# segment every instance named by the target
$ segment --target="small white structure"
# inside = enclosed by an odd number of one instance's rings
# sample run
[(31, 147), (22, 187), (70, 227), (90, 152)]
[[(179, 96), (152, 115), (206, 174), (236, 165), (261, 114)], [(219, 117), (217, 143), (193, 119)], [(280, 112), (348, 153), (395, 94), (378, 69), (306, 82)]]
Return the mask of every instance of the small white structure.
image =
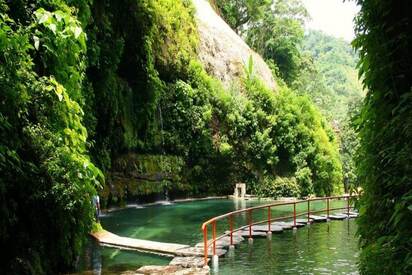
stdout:
[(235, 185), (234, 194), (234, 198), (244, 198), (246, 194), (246, 184), (244, 183), (238, 183)]

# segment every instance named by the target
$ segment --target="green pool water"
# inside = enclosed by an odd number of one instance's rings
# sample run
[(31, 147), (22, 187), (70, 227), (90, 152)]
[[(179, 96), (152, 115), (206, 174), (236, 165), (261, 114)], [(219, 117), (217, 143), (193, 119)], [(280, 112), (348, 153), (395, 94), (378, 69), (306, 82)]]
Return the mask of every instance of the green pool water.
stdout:
[[(354, 235), (356, 224), (351, 220), (315, 224), (300, 229), (296, 232), (286, 231), (280, 234), (274, 234), (271, 241), (264, 239), (256, 239), (251, 247), (245, 241), (236, 249), (233, 257), (226, 256), (220, 259), (218, 274), (292, 274), (305, 273), (320, 274), (341, 273), (352, 274), (356, 273), (357, 241)], [(167, 205), (158, 205), (143, 207), (133, 207), (109, 213), (101, 218), (101, 223), (105, 229), (119, 235), (143, 239), (194, 245), (202, 240), (201, 224), (209, 218), (232, 211), (248, 207), (271, 203), (267, 201), (250, 200), (246, 201), (226, 200), (227, 199), (186, 202)], [(114, 248), (100, 247), (91, 241), (82, 258), (79, 265), (79, 271), (92, 271), (96, 274), (116, 274), (126, 270), (134, 270), (144, 265), (167, 265), (171, 258), (130, 251), (122, 251)], [(285, 206), (280, 208), (272, 209), (272, 217), (284, 216), (292, 214), (293, 208)], [(266, 219), (267, 215), (267, 210), (254, 213), (252, 217), (254, 221)], [(244, 224), (248, 218), (244, 215), (239, 215), (235, 221), (236, 225)], [(312, 211), (325, 207), (325, 203), (320, 202), (311, 204)], [(225, 221), (218, 224), (218, 232), (222, 232), (227, 229), (228, 225)], [(297, 211), (306, 211), (308, 205), (302, 204), (297, 207)], [(331, 207), (344, 206), (345, 201), (331, 203)]]
[(356, 228), (356, 224), (354, 220), (344, 220), (342, 221), (333, 221), (326, 223), (318, 223), (305, 227), (299, 229), (295, 232), (291, 231), (285, 231), (280, 234), (276, 234), (272, 235), (272, 240), (264, 239), (255, 239), (251, 246), (246, 241), (239, 245), (234, 252), (234, 256), (227, 256), (219, 259), (219, 271), (213, 274), (315, 274), (358, 274), (357, 263), (358, 254), (357, 239), (355, 236)]

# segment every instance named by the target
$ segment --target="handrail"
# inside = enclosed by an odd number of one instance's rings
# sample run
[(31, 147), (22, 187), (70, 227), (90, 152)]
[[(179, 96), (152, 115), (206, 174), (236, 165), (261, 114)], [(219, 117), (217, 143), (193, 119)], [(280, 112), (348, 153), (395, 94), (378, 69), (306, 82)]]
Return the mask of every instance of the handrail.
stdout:
[[(343, 196), (335, 196), (311, 198), (304, 200), (297, 200), (286, 202), (281, 202), (275, 203), (252, 207), (234, 211), (214, 217), (203, 223), (201, 228), (203, 232), (204, 250), (204, 265), (207, 265), (209, 251), (209, 247), (213, 244), (212, 251), (214, 257), (216, 254), (216, 241), (226, 236), (230, 235), (230, 245), (233, 245), (233, 233), (234, 233), (243, 229), (248, 228), (249, 238), (252, 238), (252, 226), (268, 222), (268, 233), (271, 229), (271, 222), (276, 221), (293, 218), (293, 227), (296, 228), (296, 218), (302, 216), (307, 216), (307, 222), (310, 223), (310, 214), (326, 212), (329, 219), (330, 211), (341, 210), (346, 210), (348, 215), (352, 206), (350, 206), (350, 199), (358, 196), (354, 195), (345, 195)], [(282, 217), (272, 218), (271, 213), (271, 207), (285, 206), (287, 205), (293, 205), (293, 215), (290, 215)], [(225, 233), (217, 238), (216, 236), (216, 225), (218, 221), (225, 219), (225, 218), (229, 218), (229, 233)], [(247, 216), (247, 224), (233, 230), (233, 216), (246, 212)], [(254, 210), (267, 209), (268, 211), (268, 215), (267, 220), (253, 222), (252, 214)], [(325, 209), (310, 211), (310, 202), (317, 201), (326, 201), (327, 205)], [(330, 200), (340, 200), (342, 199), (346, 199), (348, 204), (344, 207), (330, 208)], [(307, 212), (296, 213), (296, 204), (307, 203)], [(212, 224), (212, 240), (209, 244), (207, 237), (208, 232), (207, 229), (209, 224)]]

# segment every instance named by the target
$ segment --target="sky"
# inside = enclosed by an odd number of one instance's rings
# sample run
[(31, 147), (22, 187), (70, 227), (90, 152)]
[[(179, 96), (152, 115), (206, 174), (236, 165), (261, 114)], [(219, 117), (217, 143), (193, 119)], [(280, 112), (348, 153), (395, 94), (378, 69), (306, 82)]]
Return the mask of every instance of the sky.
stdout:
[(306, 25), (307, 28), (312, 29), (321, 30), (330, 35), (345, 39), (346, 41), (350, 41), (354, 38), (353, 23), (353, 18), (359, 10), (359, 7), (353, 1), (333, 0), (302, 0), (307, 9), (312, 19)]

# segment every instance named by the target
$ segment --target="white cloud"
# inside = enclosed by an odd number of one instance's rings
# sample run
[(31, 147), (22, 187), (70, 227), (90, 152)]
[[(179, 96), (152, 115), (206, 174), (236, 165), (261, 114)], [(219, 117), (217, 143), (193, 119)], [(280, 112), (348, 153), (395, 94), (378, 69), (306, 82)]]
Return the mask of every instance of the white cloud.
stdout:
[(302, 0), (307, 9), (312, 19), (306, 24), (306, 28), (311, 29), (321, 30), (328, 34), (345, 39), (345, 40), (350, 41), (354, 38), (354, 25), (353, 20), (356, 14), (359, 10), (359, 7), (353, 1), (333, 0)]

